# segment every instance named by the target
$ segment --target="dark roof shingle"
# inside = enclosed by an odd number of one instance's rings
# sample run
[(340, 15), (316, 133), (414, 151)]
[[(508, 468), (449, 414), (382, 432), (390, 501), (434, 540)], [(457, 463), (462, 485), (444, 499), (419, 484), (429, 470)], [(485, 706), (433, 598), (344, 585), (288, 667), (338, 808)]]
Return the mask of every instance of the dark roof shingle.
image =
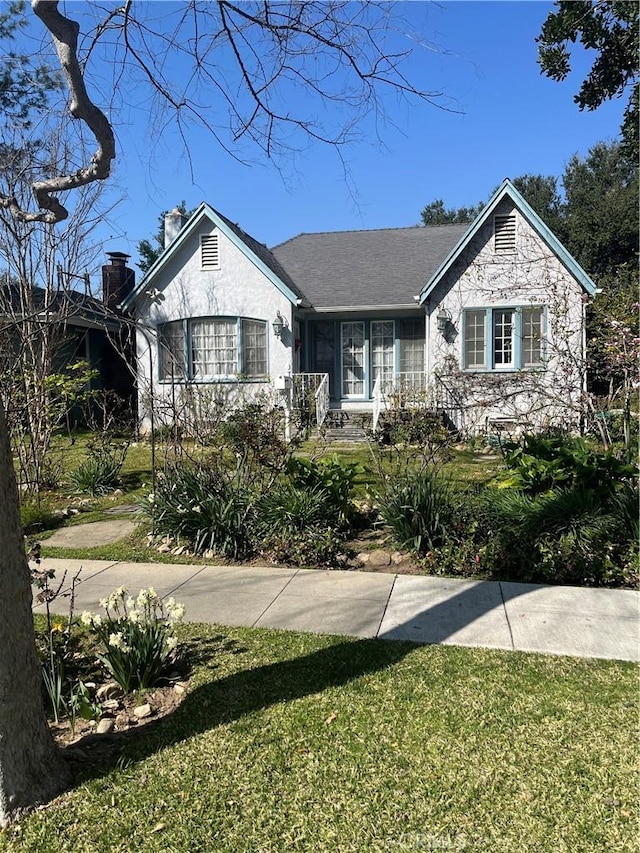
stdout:
[(395, 305), (415, 305), (415, 297), (451, 250), (470, 227), (466, 224), (436, 226), (302, 234), (273, 248), (270, 253), (316, 309), (353, 306), (364, 307)]

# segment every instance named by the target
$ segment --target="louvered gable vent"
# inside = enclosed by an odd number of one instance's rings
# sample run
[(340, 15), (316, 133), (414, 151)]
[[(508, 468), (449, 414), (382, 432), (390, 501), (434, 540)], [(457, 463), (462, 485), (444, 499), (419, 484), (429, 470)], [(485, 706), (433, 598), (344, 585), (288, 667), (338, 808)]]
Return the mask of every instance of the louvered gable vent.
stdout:
[(495, 215), (494, 220), (494, 229), (495, 233), (494, 248), (496, 253), (510, 253), (515, 252), (516, 244), (516, 217), (515, 213), (504, 215)]
[(219, 235), (216, 233), (208, 235), (202, 235), (200, 239), (201, 257), (201, 266), (203, 270), (220, 269)]

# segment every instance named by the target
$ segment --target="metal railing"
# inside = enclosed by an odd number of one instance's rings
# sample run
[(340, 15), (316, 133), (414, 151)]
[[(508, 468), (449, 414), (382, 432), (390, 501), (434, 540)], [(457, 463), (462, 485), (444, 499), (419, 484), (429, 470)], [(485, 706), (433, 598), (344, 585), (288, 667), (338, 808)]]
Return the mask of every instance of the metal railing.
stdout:
[(382, 383), (380, 375), (378, 375), (375, 380), (372, 394), (373, 400), (372, 429), (375, 434), (383, 405), (383, 400)]
[(330, 405), (329, 388), (329, 378), (328, 374), (324, 374), (322, 379), (315, 393), (315, 406), (317, 427), (321, 427), (326, 417)]
[(327, 373), (299, 373), (292, 376), (293, 394), (293, 407), (314, 417), (318, 426), (322, 425), (329, 409), (329, 377)]

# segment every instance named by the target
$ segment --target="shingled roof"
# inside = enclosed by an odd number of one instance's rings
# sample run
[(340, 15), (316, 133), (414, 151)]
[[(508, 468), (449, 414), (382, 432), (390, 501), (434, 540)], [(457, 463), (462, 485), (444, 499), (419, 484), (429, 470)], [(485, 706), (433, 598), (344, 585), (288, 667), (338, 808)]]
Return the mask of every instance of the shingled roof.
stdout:
[(302, 234), (274, 247), (271, 251), (277, 261), (316, 309), (327, 309), (386, 306), (415, 305), (415, 296), (420, 294), (426, 283), (468, 229), (468, 223), (437, 226)]
[(304, 295), (302, 291), (288, 273), (281, 265), (278, 260), (269, 249), (246, 232), (236, 223), (234, 223), (216, 209), (211, 208), (246, 247), (254, 254), (288, 287), (300, 298), (304, 300)]

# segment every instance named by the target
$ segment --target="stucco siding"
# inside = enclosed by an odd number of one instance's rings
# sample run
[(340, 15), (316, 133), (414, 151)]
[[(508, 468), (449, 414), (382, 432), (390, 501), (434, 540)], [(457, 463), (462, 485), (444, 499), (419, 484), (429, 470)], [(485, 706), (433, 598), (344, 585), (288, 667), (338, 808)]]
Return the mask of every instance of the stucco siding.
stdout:
[[(431, 332), (428, 348), (428, 360), (431, 382), (447, 388), (458, 402), (462, 413), (462, 422), (458, 425), (469, 431), (477, 431), (486, 427), (488, 422), (517, 420), (522, 428), (538, 428), (561, 421), (578, 424), (584, 371), (583, 326), (583, 289), (524, 217), (505, 199), (495, 212), (499, 214), (516, 213), (515, 252), (499, 255), (494, 248), (494, 218), (490, 216), (431, 294), (427, 306)], [(466, 369), (463, 356), (464, 338), (463, 312), (470, 309), (521, 308), (540, 305), (543, 309), (543, 337), (544, 365), (539, 369), (496, 370), (489, 364), (482, 370)], [(444, 309), (451, 316), (445, 336), (437, 329), (437, 314)]]
[[(188, 397), (191, 406), (195, 389), (202, 400), (220, 398), (230, 401), (250, 399), (254, 393), (272, 392), (268, 381), (179, 381), (174, 383), (162, 381), (159, 374), (158, 341), (158, 327), (167, 322), (184, 319), (214, 317), (236, 317), (265, 321), (267, 326), (267, 359), (268, 377), (272, 379), (279, 374), (290, 374), (293, 369), (293, 315), (291, 303), (241, 249), (208, 221), (204, 221), (180, 248), (154, 276), (152, 296), (144, 292), (138, 301), (137, 312), (139, 318), (137, 340), (140, 411), (148, 429), (150, 399), (152, 394), (159, 412), (168, 412)], [(200, 236), (218, 232), (220, 269), (206, 270), (201, 269)], [(278, 310), (288, 325), (280, 339), (275, 336), (272, 325)]]

